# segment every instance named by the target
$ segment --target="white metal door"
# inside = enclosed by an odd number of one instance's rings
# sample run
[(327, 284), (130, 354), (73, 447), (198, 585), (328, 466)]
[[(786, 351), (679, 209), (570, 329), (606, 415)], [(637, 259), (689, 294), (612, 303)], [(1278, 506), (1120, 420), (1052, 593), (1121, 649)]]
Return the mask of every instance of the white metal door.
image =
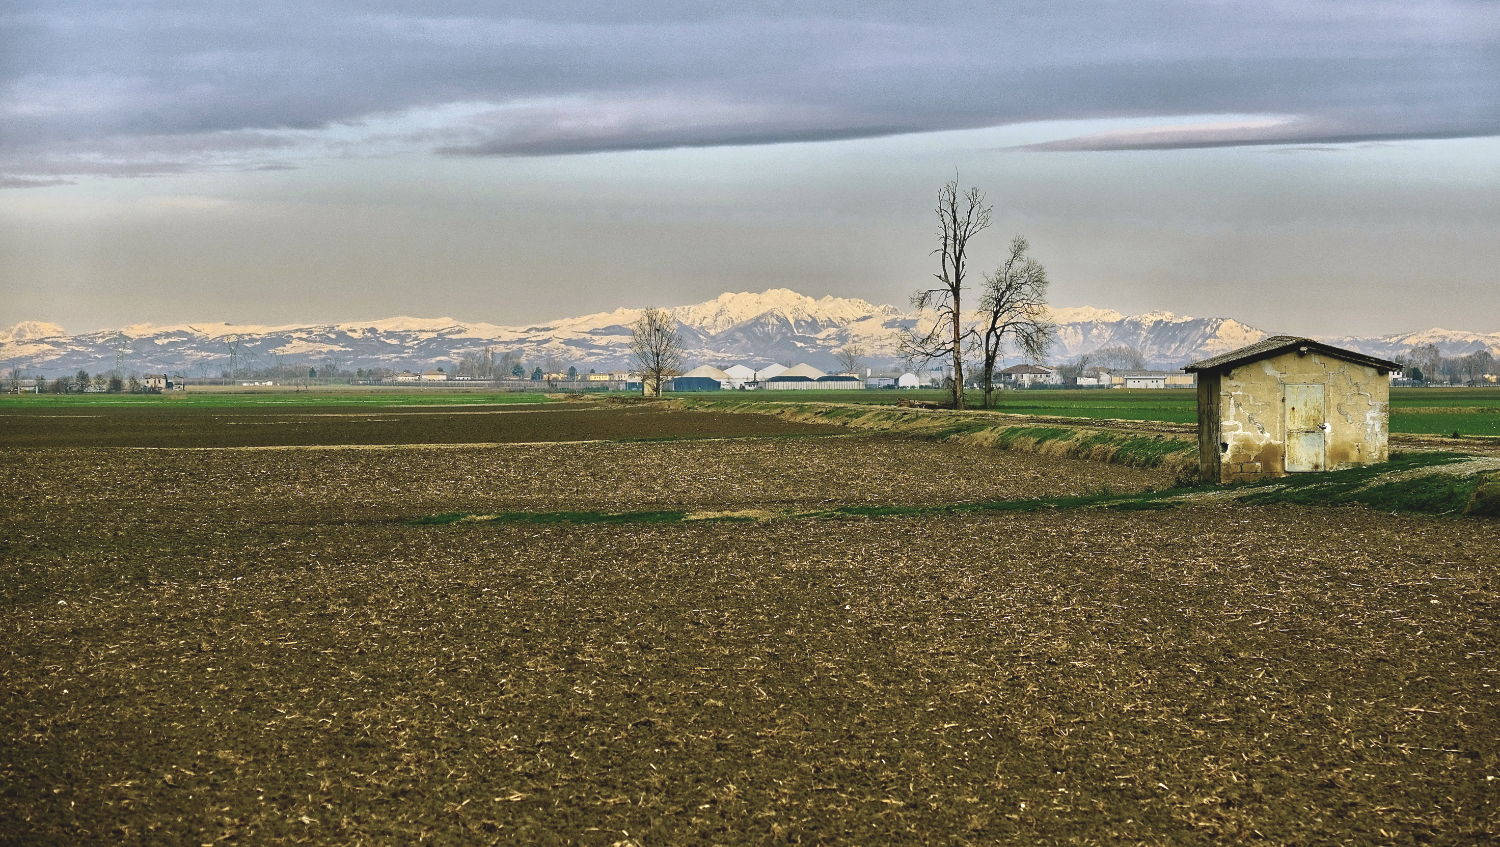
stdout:
[(1288, 384), (1283, 387), (1286, 411), (1286, 435), (1285, 468), (1288, 473), (1321, 471), (1326, 469), (1326, 425), (1324, 413), (1325, 386), (1321, 384)]

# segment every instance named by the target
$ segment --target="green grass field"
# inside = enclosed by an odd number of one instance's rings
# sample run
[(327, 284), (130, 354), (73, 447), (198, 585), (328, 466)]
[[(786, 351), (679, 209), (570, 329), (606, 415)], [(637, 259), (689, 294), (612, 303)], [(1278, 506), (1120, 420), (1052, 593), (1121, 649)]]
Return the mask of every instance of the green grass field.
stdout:
[[(185, 394), (143, 395), (0, 395), (0, 409), (46, 405), (65, 407), (101, 407), (164, 404), (210, 408), (323, 406), (334, 405), (357, 407), (545, 403), (549, 397), (542, 392), (378, 391), (330, 387), (294, 392), (190, 391)], [(1172, 422), (1190, 424), (1196, 422), (1196, 391), (1178, 389), (1170, 390), (1048, 390), (999, 392), (994, 410), (1011, 414)], [(1391, 431), (1401, 433), (1500, 437), (1500, 388), (1448, 388), (1426, 389), (1397, 388), (1391, 392)], [(735, 401), (773, 403), (806, 402), (894, 404), (901, 399), (943, 403), (949, 395), (940, 389), (915, 390), (791, 391), (732, 392)], [(730, 392), (688, 393), (675, 396), (729, 397)], [(969, 394), (971, 406), (977, 409), (978, 392)]]
[[(993, 411), (1017, 414), (1104, 419), (1144, 420), (1191, 423), (1196, 421), (1196, 392), (1189, 390), (1029, 390), (998, 392)], [(749, 402), (816, 402), (894, 405), (901, 400), (937, 403), (947, 402), (950, 396), (947, 391), (936, 389), (913, 390), (795, 391), (759, 391), (733, 392), (733, 400)], [(980, 409), (981, 393), (970, 391), (967, 396), (970, 408)], [(683, 396), (724, 396), (726, 392), (710, 393)]]
[[(1172, 422), (1190, 424), (1196, 421), (1196, 391), (1174, 389), (1170, 390), (1038, 390), (1001, 392), (994, 406), (995, 411), (1031, 415)], [(1478, 436), (1500, 436), (1500, 388), (1457, 388), (1423, 389), (1400, 388), (1392, 390), (1391, 431), (1400, 433)], [(748, 402), (813, 402), (891, 404), (901, 399), (941, 403), (949, 399), (945, 390), (923, 390), (897, 391), (778, 391), (734, 392), (734, 400)], [(971, 408), (978, 408), (979, 394), (969, 394)], [(720, 396), (711, 393), (684, 396)]]

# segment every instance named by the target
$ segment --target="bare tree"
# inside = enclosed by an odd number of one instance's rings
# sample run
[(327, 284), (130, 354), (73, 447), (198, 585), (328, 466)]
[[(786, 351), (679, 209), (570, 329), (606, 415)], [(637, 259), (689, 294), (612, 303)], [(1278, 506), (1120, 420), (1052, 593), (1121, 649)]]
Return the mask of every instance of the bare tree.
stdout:
[(343, 358), (331, 352), (324, 356), (317, 371), (326, 378), (337, 378), (346, 362)]
[(1481, 385), (1487, 382), (1486, 377), (1494, 369), (1495, 360), (1492, 354), (1487, 350), (1478, 350), (1463, 357), (1459, 360), (1463, 371), (1464, 384), (1471, 386)]
[(917, 291), (912, 297), (913, 306), (919, 311), (932, 310), (937, 320), (925, 334), (914, 328), (902, 339), (902, 353), (915, 360), (929, 361), (952, 356), (953, 402), (955, 410), (964, 408), (963, 359), (965, 343), (972, 335), (963, 325), (962, 295), (967, 269), (967, 250), (969, 238), (990, 226), (991, 208), (984, 203), (985, 197), (976, 187), (960, 194), (957, 178), (940, 189), (936, 212), (940, 222), (940, 247), (932, 252), (940, 257), (941, 271), (933, 276), (942, 284), (937, 288)]
[(1086, 372), (1091, 366), (1095, 364), (1090, 354), (1081, 354), (1075, 362), (1063, 364), (1057, 367), (1057, 371), (1064, 380), (1065, 384), (1070, 384), (1069, 379), (1074, 382)]
[(648, 306), (632, 327), (631, 356), (632, 364), (642, 377), (643, 394), (649, 397), (661, 395), (664, 381), (681, 373), (685, 358), (685, 353), (675, 320), (664, 310)]
[(1022, 235), (1013, 238), (1008, 259), (992, 274), (986, 274), (979, 305), (981, 318), (978, 334), (982, 356), (983, 408), (991, 408), (996, 367), (1003, 359), (1007, 340), (1026, 360), (1042, 362), (1056, 334), (1056, 326), (1046, 318), (1048, 281), (1044, 267), (1027, 253), (1030, 244)]
[(843, 373), (853, 373), (857, 375), (867, 351), (863, 346), (851, 342), (833, 351), (838, 365)]
[(1095, 350), (1090, 356), (1094, 364), (1111, 369), (1143, 370), (1145, 366), (1144, 355), (1138, 349), (1125, 345), (1114, 345)]
[(1412, 347), (1405, 358), (1406, 363), (1410, 365), (1421, 374), (1422, 381), (1436, 381), (1440, 376), (1443, 357), (1437, 347), (1431, 344)]
[(511, 379), (516, 378), (515, 369), (520, 366), (522, 358), (520, 352), (507, 352), (502, 354), (495, 364), (494, 371), (498, 379)]

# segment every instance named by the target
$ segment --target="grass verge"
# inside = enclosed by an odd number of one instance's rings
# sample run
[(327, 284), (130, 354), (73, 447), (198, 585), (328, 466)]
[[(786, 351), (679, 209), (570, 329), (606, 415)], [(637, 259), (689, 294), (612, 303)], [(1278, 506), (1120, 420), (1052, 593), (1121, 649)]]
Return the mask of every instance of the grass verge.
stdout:
[(1167, 470), (1185, 484), (1196, 476), (1198, 456), (1195, 436), (1167, 433), (1147, 435), (1086, 427), (1052, 424), (1019, 423), (992, 412), (955, 412), (812, 403), (751, 403), (734, 400), (696, 399), (683, 401), (685, 408), (771, 415), (797, 422), (831, 424), (857, 429), (904, 434), (932, 440), (950, 441), (1065, 458), (1083, 459), (1125, 466)]
[(1107, 491), (1081, 496), (986, 501), (932, 505), (851, 505), (810, 511), (692, 512), (681, 510), (633, 511), (614, 513), (591, 511), (515, 512), (493, 514), (449, 513), (418, 518), (407, 522), (414, 526), (511, 523), (626, 524), (656, 524), (689, 521), (719, 521), (740, 522), (782, 519), (844, 520), (895, 517), (929, 517), (984, 513), (1093, 509), (1132, 511), (1163, 510), (1223, 495), (1250, 505), (1346, 506), (1355, 504), (1386, 512), (1500, 517), (1500, 472), (1446, 473), (1438, 469), (1470, 462), (1474, 457), (1452, 453), (1396, 453), (1387, 464), (1309, 475), (1301, 475), (1225, 489), (1187, 486), (1157, 491), (1117, 494)]
[[(1395, 454), (1387, 464), (1319, 474), (1298, 475), (1252, 485), (1236, 499), (1253, 505), (1286, 504), (1321, 506), (1360, 504), (1382, 511), (1450, 515), (1493, 516), (1500, 513), (1492, 509), (1487, 495), (1497, 481), (1495, 472), (1465, 473), (1443, 473), (1434, 469), (1464, 463), (1473, 458), (1462, 454), (1436, 452)], [(1428, 473), (1410, 473), (1429, 469)]]

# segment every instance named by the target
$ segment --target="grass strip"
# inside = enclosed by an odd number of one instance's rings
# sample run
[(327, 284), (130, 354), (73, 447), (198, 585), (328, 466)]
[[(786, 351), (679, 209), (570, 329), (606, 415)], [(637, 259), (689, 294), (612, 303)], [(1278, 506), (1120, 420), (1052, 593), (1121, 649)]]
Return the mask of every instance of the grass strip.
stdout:
[(929, 412), (923, 410), (840, 406), (817, 403), (747, 403), (736, 399), (714, 400), (681, 401), (686, 408), (773, 415), (798, 422), (834, 424), (855, 429), (895, 433), (929, 440), (962, 442), (1008, 450), (1095, 461), (1126, 466), (1167, 470), (1186, 482), (1197, 474), (1197, 443), (1192, 437), (1174, 434), (1147, 435), (1055, 424), (1012, 423), (988, 413)]
[(687, 511), (668, 510), (664, 511), (637, 511), (618, 513), (591, 511), (525, 512), (494, 513), (490, 514), (468, 513), (447, 513), (419, 518), (409, 521), (409, 525), (422, 526), (448, 525), (462, 523), (502, 523), (523, 522), (543, 524), (548, 523), (592, 524), (650, 524), (679, 522), (687, 519)]
[[(1461, 463), (1473, 457), (1455, 453), (1425, 452), (1393, 455), (1387, 464), (1290, 477), (1227, 488), (1230, 497), (1248, 505), (1340, 506), (1358, 504), (1382, 511), (1446, 515), (1500, 516), (1500, 473), (1452, 474), (1439, 471), (1396, 479), (1380, 480), (1412, 471)], [(813, 511), (768, 511), (752, 516), (745, 513), (697, 513), (676, 510), (609, 513), (593, 511), (478, 513), (449, 513), (413, 519), (409, 525), (424, 526), (483, 523), (654, 524), (684, 522), (748, 522), (780, 518), (836, 520), (941, 516), (971, 513), (997, 513), (1092, 509), (1147, 511), (1168, 509), (1191, 503), (1227, 489), (1192, 486), (1153, 491), (1119, 494), (1103, 491), (1086, 495), (913, 506), (897, 505), (851, 505)]]
[(1128, 510), (1169, 509), (1175, 500), (1192, 493), (1192, 489), (1172, 489), (1163, 491), (1128, 494), (1101, 494), (1067, 497), (990, 501), (922, 506), (843, 506), (825, 510), (768, 512), (761, 518), (731, 513), (695, 516), (685, 511), (641, 511), (609, 513), (581, 511), (537, 512), (519, 512), (492, 514), (470, 513), (448, 513), (418, 518), (407, 522), (413, 526), (430, 526), (522, 522), (534, 523), (607, 524), (655, 524), (687, 521), (700, 522), (749, 522), (773, 518), (827, 519), (852, 519), (937, 516), (977, 512), (1025, 512), (1052, 509), (1102, 508)]
[(1385, 481), (1380, 479), (1407, 471), (1445, 466), (1466, 461), (1472, 457), (1456, 453), (1394, 453), (1388, 463), (1320, 474), (1302, 474), (1246, 486), (1254, 490), (1239, 495), (1237, 499), (1252, 505), (1289, 504), (1311, 506), (1331, 506), (1359, 504), (1383, 511), (1434, 514), (1466, 514), (1476, 492), (1492, 474), (1461, 475), (1436, 472)]

